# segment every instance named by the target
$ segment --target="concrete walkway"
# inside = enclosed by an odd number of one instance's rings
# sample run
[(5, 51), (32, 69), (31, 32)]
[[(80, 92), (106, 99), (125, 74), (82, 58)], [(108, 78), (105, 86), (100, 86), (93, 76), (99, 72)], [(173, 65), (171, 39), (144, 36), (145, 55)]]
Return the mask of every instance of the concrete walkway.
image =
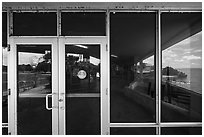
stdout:
[(122, 93), (115, 89), (116, 90), (111, 90), (111, 122), (122, 123), (138, 123), (151, 122), (155, 122), (154, 116), (153, 116), (146, 110), (141, 106), (134, 101), (128, 98), (122, 94)]

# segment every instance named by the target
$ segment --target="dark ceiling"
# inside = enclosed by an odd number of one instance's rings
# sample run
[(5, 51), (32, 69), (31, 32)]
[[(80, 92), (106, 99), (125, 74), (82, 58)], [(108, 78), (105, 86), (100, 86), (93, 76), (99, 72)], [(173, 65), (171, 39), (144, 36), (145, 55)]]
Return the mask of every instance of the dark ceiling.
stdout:
[(202, 31), (202, 15), (201, 11), (200, 13), (191, 12), (193, 13), (163, 13), (161, 17), (162, 25), (161, 24), (162, 34), (162, 45), (163, 49), (164, 49), (177, 43), (182, 40), (187, 38), (201, 31)]
[(126, 61), (126, 62), (130, 60), (129, 58), (133, 58), (135, 55), (138, 59), (145, 56), (150, 53), (154, 51), (156, 43), (156, 14), (154, 13), (111, 13), (110, 39), (111, 43), (111, 54), (115, 55), (119, 57), (118, 59), (122, 58), (122, 60)]

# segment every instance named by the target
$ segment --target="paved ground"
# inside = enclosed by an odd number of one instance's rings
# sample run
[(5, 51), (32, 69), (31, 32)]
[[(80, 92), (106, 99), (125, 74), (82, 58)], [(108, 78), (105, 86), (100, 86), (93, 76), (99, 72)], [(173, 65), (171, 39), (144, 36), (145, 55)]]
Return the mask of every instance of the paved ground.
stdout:
[(120, 92), (117, 91), (117, 89), (113, 90), (111, 90), (111, 122), (122, 123), (122, 122), (127, 123), (135, 123), (142, 122), (140, 123), (149, 122), (154, 122), (154, 119), (152, 115), (146, 110), (141, 106), (135, 102), (130, 99), (126, 97)]

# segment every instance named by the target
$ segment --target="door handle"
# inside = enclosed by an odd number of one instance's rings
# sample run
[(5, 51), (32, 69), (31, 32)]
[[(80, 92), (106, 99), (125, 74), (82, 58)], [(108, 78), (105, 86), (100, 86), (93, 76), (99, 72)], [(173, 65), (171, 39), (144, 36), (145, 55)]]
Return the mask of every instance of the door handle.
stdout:
[(47, 94), (46, 97), (46, 109), (48, 110), (52, 110), (52, 106), (50, 109), (48, 100), (49, 96), (52, 96), (54, 94)]

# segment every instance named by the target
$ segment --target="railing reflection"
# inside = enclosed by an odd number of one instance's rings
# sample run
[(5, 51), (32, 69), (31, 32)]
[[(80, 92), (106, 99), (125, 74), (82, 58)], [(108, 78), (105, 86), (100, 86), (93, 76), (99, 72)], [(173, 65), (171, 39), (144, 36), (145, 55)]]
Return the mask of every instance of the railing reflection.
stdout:
[[(176, 85), (166, 81), (162, 81), (161, 89), (162, 111), (163, 120), (166, 121), (201, 121), (202, 115), (202, 95), (191, 90)], [(153, 78), (144, 78), (144, 79), (140, 81), (135, 81), (128, 85), (124, 94), (134, 100), (138, 103), (142, 105), (146, 109), (154, 111), (155, 102), (155, 95), (156, 91), (155, 86), (155, 79)], [(181, 119), (178, 118), (181, 117)]]

